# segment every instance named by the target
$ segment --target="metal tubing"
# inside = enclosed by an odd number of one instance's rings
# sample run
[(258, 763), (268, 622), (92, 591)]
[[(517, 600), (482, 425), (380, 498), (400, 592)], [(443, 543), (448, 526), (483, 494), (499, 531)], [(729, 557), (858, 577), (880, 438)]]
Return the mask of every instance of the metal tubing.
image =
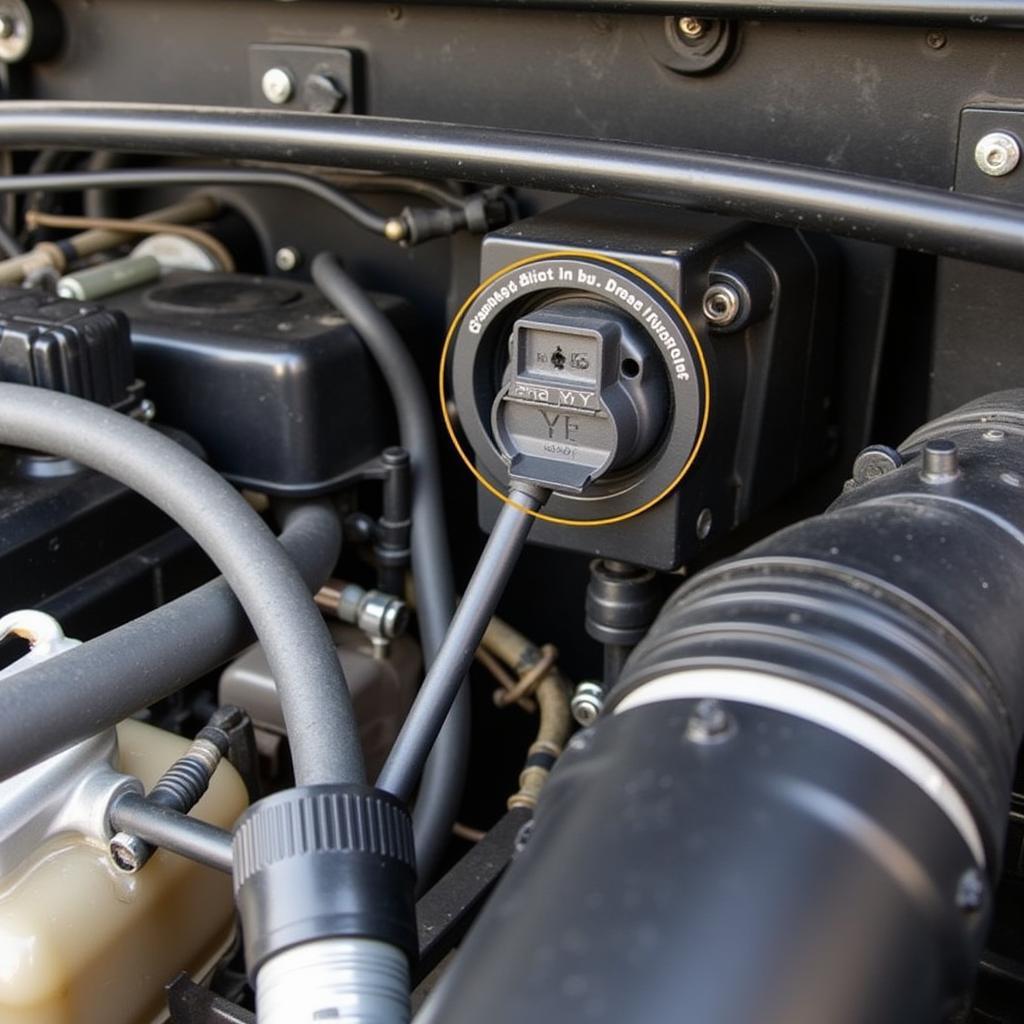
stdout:
[[(330, 634), (293, 562), (258, 515), (224, 479), (185, 448), (155, 430), (121, 414), (75, 397), (25, 385), (0, 384), (0, 444), (42, 450), (81, 462), (139, 492), (184, 528), (214, 561), (237, 596), (262, 643), (278, 687), (299, 784), (362, 782), (365, 776), (357, 730), (347, 687)], [(4, 693), (4, 717), (26, 729), (18, 709)]]
[(687, 207), (824, 232), (1018, 270), (1024, 269), (1024, 210), (1012, 204), (955, 194), (940, 189), (787, 164), (717, 154), (471, 126), (382, 118), (163, 105), (10, 101), (0, 105), (0, 136), (8, 147), (112, 148), (123, 151), (310, 163), (593, 195), (604, 195)]
[[(643, 13), (724, 18), (862, 21), (916, 24), (928, 26), (960, 26), (974, 28), (1024, 28), (1024, 5), (1016, 0), (768, 0), (676, 0), (475, 0), (473, 6), (588, 11), (611, 13)], [(413, 5), (427, 6), (451, 5), (452, 0), (408, 0)]]
[(425, 762), (451, 705), (471, 664), (473, 657), (521, 553), (533, 521), (527, 510), (534, 511), (543, 503), (538, 497), (514, 489), (501, 510), (456, 612), (442, 646), (430, 669), (377, 781), (377, 787), (407, 801), (414, 792)]
[[(84, 189), (123, 189), (189, 185), (199, 188), (215, 185), (233, 185), (289, 188), (305, 192), (336, 208), (366, 230), (382, 235), (391, 219), (380, 214), (323, 181), (298, 173), (257, 168), (145, 168), (24, 175), (0, 177), (0, 194), (39, 191), (63, 192)], [(151, 219), (168, 219), (153, 214)]]
[(137, 836), (150, 844), (170, 851), (197, 862), (229, 874), (233, 868), (231, 833), (201, 820), (152, 802), (142, 795), (131, 793), (119, 797), (110, 807), (109, 816), (112, 827), (116, 830)]
[[(409, 455), (413, 477), (411, 554), (420, 630), (428, 667), (438, 658), (455, 609), (455, 590), (453, 582), (434, 417), (419, 371), (401, 337), (361, 287), (343, 271), (334, 258), (327, 253), (318, 255), (312, 263), (312, 277), (326, 298), (342, 312), (373, 354), (393, 397), (402, 443)], [(461, 686), (426, 764), (416, 802), (414, 818), (420, 885), (427, 883), (447, 846), (462, 796), (468, 762), (471, 708), (468, 687)]]

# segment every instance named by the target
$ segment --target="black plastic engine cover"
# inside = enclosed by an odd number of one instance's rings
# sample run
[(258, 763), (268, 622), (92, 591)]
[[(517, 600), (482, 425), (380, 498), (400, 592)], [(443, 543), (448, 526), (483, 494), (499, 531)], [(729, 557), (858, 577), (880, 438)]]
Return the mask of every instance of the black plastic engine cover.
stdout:
[[(307, 284), (240, 275), (176, 272), (150, 287), (118, 297), (116, 303), (130, 318), (136, 360), (161, 422), (186, 431), (203, 445), (213, 466), (233, 483), (270, 494), (304, 496), (322, 494), (337, 486), (353, 469), (376, 455), (387, 443), (392, 408), (373, 360), (350, 325)], [(395, 318), (404, 307), (396, 297), (379, 297), (381, 310)]]

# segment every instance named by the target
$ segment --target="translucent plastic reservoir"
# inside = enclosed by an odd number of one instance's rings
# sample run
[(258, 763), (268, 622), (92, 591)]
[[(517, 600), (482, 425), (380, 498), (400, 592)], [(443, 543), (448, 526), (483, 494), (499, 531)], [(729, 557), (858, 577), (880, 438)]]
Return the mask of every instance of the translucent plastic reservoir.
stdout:
[[(183, 970), (198, 978), (209, 971), (229, 945), (234, 925), (231, 877), (160, 850), (137, 875), (122, 875), (111, 866), (104, 848), (74, 837), (59, 837), (0, 881), (0, 1024), (144, 1024), (167, 1019), (164, 986)], [(140, 777), (148, 791), (166, 767), (187, 750), (188, 740), (130, 720), (118, 726), (121, 771)], [(232, 826), (248, 802), (244, 786), (234, 769), (222, 762), (194, 814), (225, 828)]]

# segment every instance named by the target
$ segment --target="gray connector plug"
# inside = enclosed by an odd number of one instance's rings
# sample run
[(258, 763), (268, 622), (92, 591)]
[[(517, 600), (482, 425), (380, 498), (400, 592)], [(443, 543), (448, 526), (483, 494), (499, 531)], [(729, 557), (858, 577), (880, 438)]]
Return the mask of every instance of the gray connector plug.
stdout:
[(577, 495), (602, 476), (638, 462), (653, 449), (667, 422), (670, 400), (664, 365), (645, 330), (628, 315), (602, 303), (576, 300), (546, 307), (516, 321), (510, 336), (510, 364), (492, 409), (493, 435), (514, 479)]

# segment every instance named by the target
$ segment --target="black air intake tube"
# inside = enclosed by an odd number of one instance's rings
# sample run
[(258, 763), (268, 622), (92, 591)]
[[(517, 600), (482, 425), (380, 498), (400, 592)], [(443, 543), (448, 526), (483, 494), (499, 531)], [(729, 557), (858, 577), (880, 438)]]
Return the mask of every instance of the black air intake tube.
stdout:
[(473, 930), (452, 972), (419, 1020), (449, 1024), (552, 1024), (563, 1021), (697, 1022), (708, 1024), (937, 1024), (970, 984), (985, 932), (1007, 817), (1012, 772), (1024, 721), (1024, 390), (975, 402), (915, 433), (898, 452), (870, 449), (858, 459), (852, 484), (827, 514), (791, 527), (681, 587), (629, 661), (602, 720), (573, 740), (540, 800), (533, 835)]

